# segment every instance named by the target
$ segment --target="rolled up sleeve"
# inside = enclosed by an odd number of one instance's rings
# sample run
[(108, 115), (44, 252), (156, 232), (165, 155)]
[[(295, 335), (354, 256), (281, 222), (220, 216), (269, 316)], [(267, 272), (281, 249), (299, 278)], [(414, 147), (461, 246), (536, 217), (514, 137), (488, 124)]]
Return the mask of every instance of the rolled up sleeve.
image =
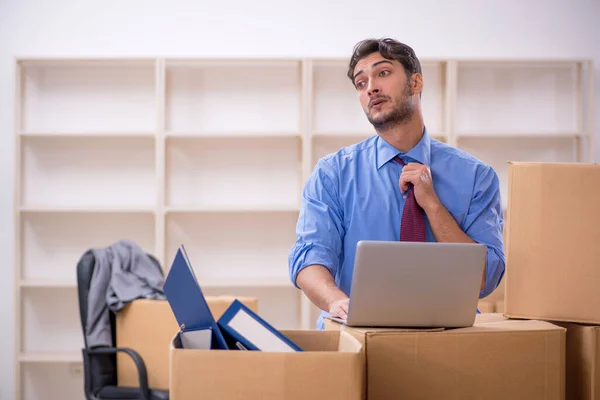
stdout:
[(498, 176), (490, 166), (481, 166), (478, 170), (471, 202), (468, 213), (463, 223), (463, 229), (468, 236), (477, 243), (481, 243), (487, 245), (486, 270), (485, 288), (480, 292), (480, 298), (486, 297), (494, 291), (500, 283), (505, 271), (505, 258), (503, 238), (503, 213)]
[(313, 172), (303, 188), (301, 207), (296, 227), (296, 240), (289, 252), (288, 265), (291, 282), (297, 287), (296, 280), (297, 276), (302, 269), (315, 264), (324, 265), (335, 278), (340, 264), (343, 250), (342, 245), (345, 232), (343, 225), (343, 210), (340, 204), (337, 182), (336, 173), (332, 165), (325, 159), (321, 159), (317, 164)]

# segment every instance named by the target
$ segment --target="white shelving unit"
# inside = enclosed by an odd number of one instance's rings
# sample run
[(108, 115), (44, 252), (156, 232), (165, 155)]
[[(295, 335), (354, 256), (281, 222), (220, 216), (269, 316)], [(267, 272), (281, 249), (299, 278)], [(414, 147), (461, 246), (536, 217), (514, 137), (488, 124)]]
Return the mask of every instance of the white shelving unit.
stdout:
[[(294, 241), (302, 188), (319, 158), (375, 134), (361, 110), (356, 93), (346, 75), (347, 59), (158, 59), (18, 60), (15, 123), (17, 171), (15, 190), (16, 380), (17, 398), (82, 398), (81, 349), (83, 338), (78, 315), (75, 274), (76, 262), (89, 247), (104, 247), (120, 239), (131, 239), (159, 258), (166, 273), (178, 245), (185, 244), (199, 280), (207, 295), (229, 294), (259, 297), (259, 313), (279, 328), (313, 328), (319, 311), (288, 281), (287, 254)], [(585, 60), (423, 60), (424, 79), (423, 108), (428, 131), (435, 137), (472, 153), (498, 170), (506, 200), (506, 160), (561, 161), (591, 161), (593, 64)]]

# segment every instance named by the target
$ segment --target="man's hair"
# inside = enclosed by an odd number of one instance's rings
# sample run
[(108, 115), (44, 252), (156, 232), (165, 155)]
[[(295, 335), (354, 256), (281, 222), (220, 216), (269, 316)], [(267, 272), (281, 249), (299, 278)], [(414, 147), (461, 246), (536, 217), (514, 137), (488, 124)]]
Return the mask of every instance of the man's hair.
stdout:
[(421, 66), (419, 61), (413, 49), (409, 46), (396, 40), (389, 38), (383, 38), (379, 39), (367, 39), (360, 42), (355, 45), (349, 64), (348, 76), (354, 86), (354, 71), (357, 64), (361, 59), (373, 53), (378, 52), (386, 59), (399, 61), (403, 65), (408, 79), (415, 73), (422, 73)]

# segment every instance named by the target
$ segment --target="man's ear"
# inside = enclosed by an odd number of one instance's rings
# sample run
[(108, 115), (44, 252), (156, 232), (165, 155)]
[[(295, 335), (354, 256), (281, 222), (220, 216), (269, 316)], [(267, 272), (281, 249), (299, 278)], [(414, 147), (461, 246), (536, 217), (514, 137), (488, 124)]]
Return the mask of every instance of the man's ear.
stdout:
[(422, 92), (423, 84), (423, 78), (422, 74), (418, 73), (416, 73), (412, 75), (412, 83), (411, 87), (413, 96), (415, 94), (419, 94)]

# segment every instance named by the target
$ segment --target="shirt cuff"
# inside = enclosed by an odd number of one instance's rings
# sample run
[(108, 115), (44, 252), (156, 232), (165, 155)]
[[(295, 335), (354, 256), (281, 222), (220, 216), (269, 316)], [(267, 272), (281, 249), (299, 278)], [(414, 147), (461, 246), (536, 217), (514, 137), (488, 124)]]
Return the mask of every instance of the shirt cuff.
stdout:
[(487, 253), (486, 274), (486, 278), (485, 285), (484, 289), (480, 291), (479, 299), (482, 299), (490, 295), (499, 285), (504, 274), (505, 270), (505, 263), (502, 258), (501, 259), (493, 248), (489, 248)]
[(291, 281), (296, 288), (300, 289), (295, 281), (300, 271), (309, 266), (317, 264), (323, 266), (328, 269), (332, 276), (335, 278), (338, 261), (338, 257), (335, 251), (328, 247), (314, 243), (306, 243), (302, 244), (295, 244), (290, 253), (289, 265), (290, 267), (290, 277)]

